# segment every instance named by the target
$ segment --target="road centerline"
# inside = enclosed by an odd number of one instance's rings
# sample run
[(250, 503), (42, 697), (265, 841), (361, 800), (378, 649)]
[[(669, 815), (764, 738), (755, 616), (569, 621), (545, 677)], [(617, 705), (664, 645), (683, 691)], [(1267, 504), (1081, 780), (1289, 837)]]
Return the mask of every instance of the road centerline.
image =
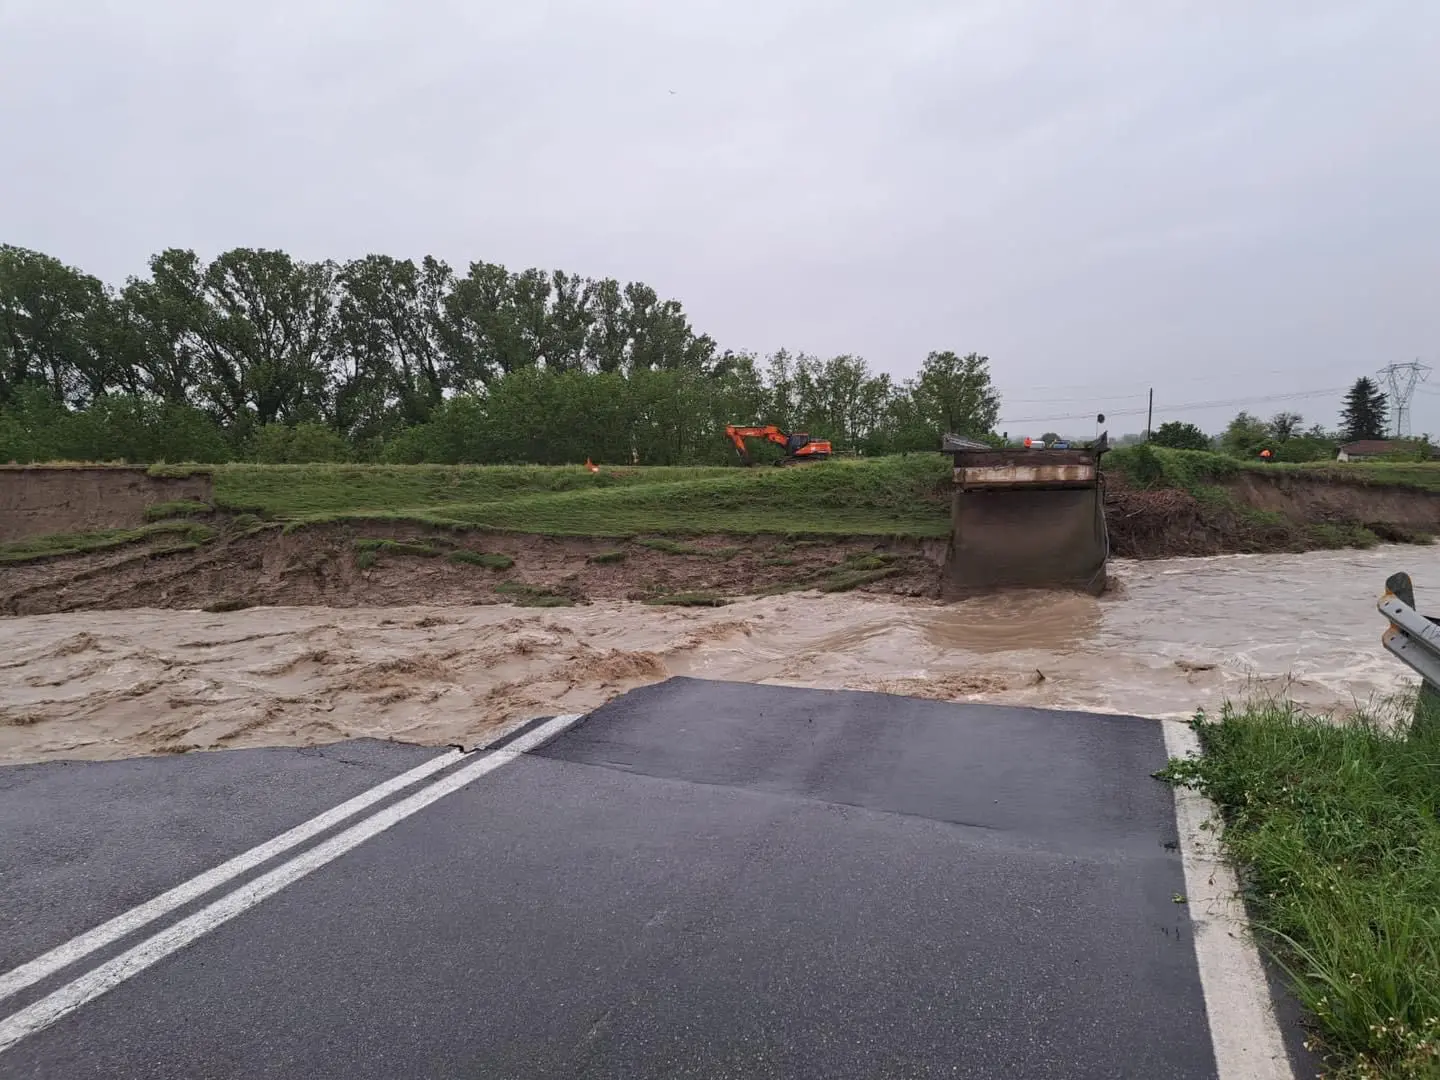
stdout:
[(166, 915), (256, 867), (314, 837), (379, 802), (461, 761), (467, 755), (453, 750), (440, 754), (408, 771), (391, 778), (230, 859), (74, 937), (51, 950), (0, 975), (0, 1002), (7, 998)]
[[(555, 717), (507, 743), (503, 749), (484, 752), (476, 759), (253, 880), (108, 961), (72, 980), (52, 993), (0, 1021), (0, 1054), (26, 1037), (41, 1030), (277, 892), (431, 804), (547, 742), (581, 718), (577, 713)], [(463, 755), (453, 753), (440, 756), (451, 765)]]

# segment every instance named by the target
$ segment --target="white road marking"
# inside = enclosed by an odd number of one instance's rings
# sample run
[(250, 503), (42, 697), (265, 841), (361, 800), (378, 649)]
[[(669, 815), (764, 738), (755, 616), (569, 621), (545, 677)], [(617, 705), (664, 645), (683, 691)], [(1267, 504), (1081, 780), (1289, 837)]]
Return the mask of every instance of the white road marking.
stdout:
[(447, 795), (523, 755), (575, 723), (580, 715), (561, 715), (550, 720), (498, 750), (492, 751), (264, 874), (23, 1009), (0, 1021), (0, 1054), (24, 1038), (39, 1031), (289, 885)]
[[(1213, 803), (1198, 791), (1175, 786), (1174, 796), (1188, 906), (1194, 931), (1195, 949), (1219, 1080), (1295, 1080), (1275, 1014), (1265, 974), (1251, 934), (1235, 874), (1221, 853), (1222, 825)], [(1162, 720), (1166, 750), (1171, 757), (1183, 758), (1200, 754), (1199, 738), (1187, 724)]]
[(386, 781), (257, 846), (81, 934), (37, 958), (0, 975), (0, 1001), (41, 980), (201, 896), (215, 888), (324, 831), (393, 794), (455, 764), (464, 756), (454, 749)]

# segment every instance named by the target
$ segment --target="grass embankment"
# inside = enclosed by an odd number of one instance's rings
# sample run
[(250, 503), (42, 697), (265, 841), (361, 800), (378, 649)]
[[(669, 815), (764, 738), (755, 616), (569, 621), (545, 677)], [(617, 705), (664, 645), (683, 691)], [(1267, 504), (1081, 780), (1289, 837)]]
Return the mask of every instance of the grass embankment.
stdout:
[(1115, 451), (1105, 458), (1107, 473), (1128, 487), (1141, 491), (1181, 490), (1194, 498), (1207, 522), (1228, 530), (1238, 550), (1303, 550), (1321, 548), (1370, 547), (1382, 542), (1432, 543), (1431, 535), (1393, 523), (1373, 520), (1298, 521), (1277, 510), (1248, 505), (1226, 484), (1245, 473), (1272, 478), (1288, 476), (1327, 480), (1341, 485), (1412, 488), (1422, 490), (1440, 490), (1440, 463), (1332, 463), (1294, 464), (1241, 461), (1221, 454), (1138, 445)]
[(15, 564), (40, 561), (64, 556), (103, 551), (169, 537), (172, 541), (154, 550), (151, 554), (165, 554), (194, 549), (217, 535), (214, 529), (204, 524), (182, 520), (161, 520), (134, 529), (110, 529), (84, 533), (48, 535), (0, 543), (0, 564)]
[[(274, 466), (230, 465), (211, 468), (216, 508), (300, 524), (355, 520), (392, 520), (454, 528), (485, 529), (561, 536), (626, 537), (641, 535), (760, 534), (943, 537), (949, 533), (949, 459), (938, 453), (827, 463), (788, 468), (607, 468), (596, 474), (580, 467), (472, 466)], [(174, 475), (185, 468), (158, 467), (152, 471)]]
[(1312, 1015), (1316, 1037), (1339, 1077), (1440, 1078), (1440, 724), (1405, 736), (1362, 718), (1340, 725), (1304, 715), (1290, 706), (1224, 710), (1218, 722), (1195, 724), (1206, 754), (1200, 761), (1172, 762), (1166, 778), (1199, 788), (1217, 804), (1226, 819), (1225, 845), (1242, 872), (1248, 906), (1263, 942), (1287, 973), (1299, 999)]
[(1120, 474), (1136, 487), (1167, 487), (1192, 490), (1221, 482), (1246, 472), (1269, 475), (1289, 475), (1324, 478), (1347, 484), (1419, 488), (1428, 491), (1440, 491), (1440, 462), (1356, 462), (1266, 463), (1256, 460), (1242, 460), (1214, 452), (1169, 449), (1164, 447), (1137, 445), (1111, 451), (1104, 459), (1107, 472)]

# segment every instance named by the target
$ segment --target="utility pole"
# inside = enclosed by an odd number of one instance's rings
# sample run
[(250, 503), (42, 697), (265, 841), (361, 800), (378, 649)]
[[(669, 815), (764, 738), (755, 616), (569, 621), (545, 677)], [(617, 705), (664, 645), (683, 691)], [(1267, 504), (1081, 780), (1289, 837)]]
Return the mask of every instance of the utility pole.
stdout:
[(1432, 368), (1417, 361), (1403, 364), (1392, 364), (1380, 369), (1379, 374), (1386, 377), (1389, 388), (1389, 400), (1391, 408), (1392, 438), (1407, 438), (1410, 434), (1410, 402), (1416, 384), (1426, 379)]
[(1151, 438), (1152, 425), (1153, 421), (1153, 387), (1149, 389), (1149, 402), (1147, 412), (1147, 422), (1145, 434), (1145, 441), (1149, 442)]

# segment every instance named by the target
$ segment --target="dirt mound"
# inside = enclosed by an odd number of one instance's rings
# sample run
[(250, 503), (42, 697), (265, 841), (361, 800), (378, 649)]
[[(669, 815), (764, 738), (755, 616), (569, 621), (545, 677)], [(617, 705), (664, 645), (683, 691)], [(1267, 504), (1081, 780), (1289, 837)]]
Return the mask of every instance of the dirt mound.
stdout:
[(1016, 672), (969, 672), (889, 679), (861, 679), (848, 684), (847, 688), (876, 691), (904, 696), (943, 701), (963, 701), (1037, 685), (1046, 679), (1038, 670), (1032, 673)]

